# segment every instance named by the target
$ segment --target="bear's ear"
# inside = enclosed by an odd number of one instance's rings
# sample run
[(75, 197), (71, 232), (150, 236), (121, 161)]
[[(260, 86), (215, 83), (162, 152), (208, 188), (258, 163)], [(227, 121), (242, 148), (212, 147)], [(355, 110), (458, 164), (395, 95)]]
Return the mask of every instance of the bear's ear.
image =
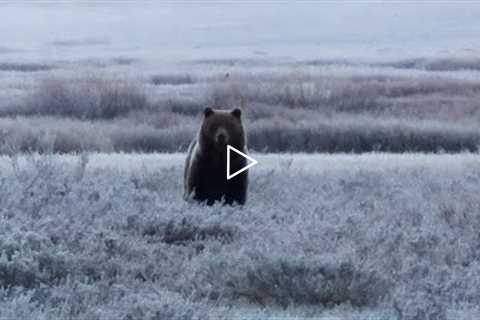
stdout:
[(231, 110), (231, 114), (236, 117), (236, 118), (241, 119), (242, 112), (241, 109), (237, 108), (235, 108), (232, 112)]
[(214, 113), (213, 109), (210, 107), (206, 107), (204, 110), (204, 116), (207, 117), (208, 117)]

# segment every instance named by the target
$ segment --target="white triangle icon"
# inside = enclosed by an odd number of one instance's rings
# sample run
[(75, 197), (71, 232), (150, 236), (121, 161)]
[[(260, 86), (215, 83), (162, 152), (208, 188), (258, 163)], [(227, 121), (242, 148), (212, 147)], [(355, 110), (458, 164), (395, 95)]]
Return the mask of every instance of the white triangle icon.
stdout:
[[(252, 167), (258, 163), (258, 161), (256, 160), (244, 153), (229, 145), (227, 145), (227, 180), (229, 180), (239, 174), (247, 170)], [(248, 165), (237, 171), (232, 174), (230, 174), (230, 150), (231, 150), (247, 159), (250, 163)]]

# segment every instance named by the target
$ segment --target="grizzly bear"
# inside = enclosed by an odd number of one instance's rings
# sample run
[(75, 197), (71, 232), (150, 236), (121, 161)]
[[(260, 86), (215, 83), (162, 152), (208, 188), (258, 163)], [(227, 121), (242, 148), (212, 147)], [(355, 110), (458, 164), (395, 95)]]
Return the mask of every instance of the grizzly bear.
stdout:
[[(184, 198), (197, 200), (211, 206), (216, 201), (224, 201), (227, 205), (237, 203), (242, 205), (246, 202), (248, 182), (248, 170), (243, 172), (228, 180), (226, 175), (227, 165), (227, 144), (246, 154), (246, 136), (242, 121), (242, 113), (240, 109), (228, 110), (213, 109), (208, 107), (204, 110), (203, 121), (197, 136), (190, 145), (185, 165), (184, 178)], [(235, 153), (230, 153), (230, 172), (235, 172), (247, 166), (247, 159)]]

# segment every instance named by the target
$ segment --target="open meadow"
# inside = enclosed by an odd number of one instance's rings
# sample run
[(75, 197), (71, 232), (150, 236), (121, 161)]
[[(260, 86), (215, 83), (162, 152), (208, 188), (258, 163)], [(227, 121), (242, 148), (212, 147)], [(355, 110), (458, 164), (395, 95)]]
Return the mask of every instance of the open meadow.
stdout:
[[(11, 2), (0, 3), (0, 320), (26, 319), (143, 320), (267, 319), (378, 320), (480, 320), (480, 28), (480, 2), (415, 1), (278, 2), (202, 2), (131, 1)], [(224, 109), (241, 108), (248, 138), (248, 148), (259, 164), (252, 168), (246, 206), (207, 206), (182, 200), (182, 179), (186, 148), (198, 130), (206, 106)]]
[(31, 155), (0, 159), (3, 175), (0, 180), (0, 245), (2, 249), (0, 261), (1, 319), (263, 319), (277, 317), (333, 319), (473, 319), (480, 316), (479, 215), (480, 159), (478, 154), (439, 155), (412, 154), (394, 155), (378, 153), (366, 155), (253, 154), (260, 164), (251, 170), (251, 186), (248, 203), (243, 207), (206, 206), (183, 202), (181, 178), (185, 154), (153, 154), (149, 155), (97, 154), (86, 156)]

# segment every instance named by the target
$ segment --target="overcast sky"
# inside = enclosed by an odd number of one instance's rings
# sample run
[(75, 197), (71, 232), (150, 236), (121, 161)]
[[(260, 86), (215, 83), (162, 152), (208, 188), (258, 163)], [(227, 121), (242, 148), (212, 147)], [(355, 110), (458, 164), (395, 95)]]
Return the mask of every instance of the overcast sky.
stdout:
[(466, 46), (475, 46), (480, 32), (480, 2), (468, 1), (461, 2), (403, 1), (393, 2), (381, 1), (322, 2), (318, 1), (290, 2), (255, 2), (205, 3), (191, 2), (179, 3), (153, 2), (113, 2), (93, 3), (67, 2), (62, 4), (0, 3), (0, 34), (2, 45), (23, 48), (48, 44), (57, 41), (89, 41), (93, 43), (103, 41), (137, 47), (159, 46), (214, 47), (298, 44), (339, 45), (361, 43), (383, 46), (403, 44), (448, 43), (461, 43)]

